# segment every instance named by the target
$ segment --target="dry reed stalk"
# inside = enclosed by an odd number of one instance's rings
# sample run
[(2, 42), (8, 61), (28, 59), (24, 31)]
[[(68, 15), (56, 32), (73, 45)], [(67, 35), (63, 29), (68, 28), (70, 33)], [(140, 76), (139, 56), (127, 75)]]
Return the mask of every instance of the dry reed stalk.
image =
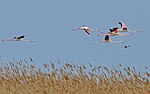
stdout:
[[(113, 69), (109, 69), (108, 67), (104, 66), (100, 66), (96, 67), (91, 64), (89, 64), (91, 70), (88, 72), (86, 67), (83, 65), (81, 66), (70, 63), (67, 63), (63, 65), (58, 70), (55, 66), (54, 63), (48, 64), (43, 64), (43, 67), (48, 71), (42, 72), (40, 68), (35, 68), (35, 65), (31, 64), (32, 65), (26, 65), (22, 62), (28, 63), (24, 60), (16, 63), (14, 62), (10, 62), (2, 67), (0, 67), (0, 92), (3, 94), (56, 94), (107, 94), (150, 94), (150, 72), (148, 72), (148, 68), (146, 67), (145, 66), (146, 72), (143, 73), (136, 71), (135, 67), (132, 68), (128, 67), (123, 69), (125, 70), (119, 70), (119, 68), (123, 66), (120, 63), (118, 68), (113, 67)], [(31, 63), (33, 60), (30, 59)]]

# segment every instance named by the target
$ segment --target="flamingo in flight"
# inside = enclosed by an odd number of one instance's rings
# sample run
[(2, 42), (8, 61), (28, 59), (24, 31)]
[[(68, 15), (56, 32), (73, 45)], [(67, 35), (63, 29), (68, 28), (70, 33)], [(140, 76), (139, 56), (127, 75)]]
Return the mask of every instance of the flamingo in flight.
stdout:
[(90, 35), (90, 31), (99, 31), (99, 29), (92, 29), (85, 25), (86, 26), (84, 26), (77, 28), (71, 30), (75, 31), (80, 30), (84, 30), (86, 33)]
[(105, 35), (114, 36), (128, 36), (133, 34), (131, 33), (126, 34), (122, 34), (119, 32), (119, 28), (117, 27), (113, 27), (115, 28), (109, 29), (109, 32), (107, 33), (102, 33), (97, 36), (107, 36)]
[(13, 39), (3, 40), (0, 41), (17, 41), (30, 42), (35, 42), (35, 40), (24, 40), (25, 36), (26, 35), (23, 35), (15, 37)]
[[(102, 41), (99, 41), (99, 43), (112, 43), (116, 44), (117, 43), (124, 43), (124, 41), (113, 41), (111, 40), (109, 35), (106, 35)], [(91, 43), (94, 44), (96, 43)]]
[(120, 24), (121, 28), (120, 30), (125, 31), (129, 30), (128, 29), (128, 28), (125, 23), (119, 22), (117, 23)]
[(119, 30), (119, 32), (132, 32), (145, 31), (141, 29), (135, 30), (129, 30), (129, 29), (126, 25), (126, 24), (122, 22), (118, 22), (118, 23), (121, 27)]
[(132, 46), (129, 45), (125, 45), (124, 48), (128, 48)]
[(123, 41), (113, 41), (111, 40), (109, 35), (107, 35), (103, 38), (105, 39), (99, 42), (110, 43), (123, 43)]

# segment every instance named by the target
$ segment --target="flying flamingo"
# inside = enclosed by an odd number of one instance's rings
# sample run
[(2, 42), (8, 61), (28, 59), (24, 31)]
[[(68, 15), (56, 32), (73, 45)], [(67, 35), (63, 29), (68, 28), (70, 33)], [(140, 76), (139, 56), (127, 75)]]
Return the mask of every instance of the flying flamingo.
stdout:
[(122, 22), (118, 22), (118, 23), (121, 27), (119, 30), (119, 32), (135, 32), (142, 31), (140, 32), (145, 31), (141, 29), (135, 30), (129, 30), (129, 29), (126, 25), (126, 24)]
[(107, 33), (102, 33), (97, 36), (107, 36), (105, 35), (114, 36), (129, 36), (133, 34), (131, 33), (126, 34), (122, 34), (119, 32), (119, 28), (117, 27), (112, 28), (114, 29), (109, 29), (109, 32)]
[(71, 30), (75, 31), (79, 30), (83, 30), (88, 34), (90, 34), (90, 31), (99, 31), (99, 29), (92, 29), (87, 26), (84, 26), (77, 28)]
[[(104, 40), (98, 42), (101, 43), (115, 43), (113, 44), (120, 43), (124, 43), (124, 41), (113, 41), (111, 40), (109, 35), (106, 35), (104, 38)], [(94, 44), (96, 43), (91, 43)]]
[(105, 39), (99, 42), (110, 43), (123, 43), (123, 41), (112, 41), (109, 36), (110, 35), (107, 35), (103, 38)]
[(12, 39), (4, 40), (0, 40), (3, 42), (4, 41), (17, 41), (30, 42), (35, 42), (35, 40), (24, 40), (25, 36), (26, 35), (23, 35), (15, 37)]

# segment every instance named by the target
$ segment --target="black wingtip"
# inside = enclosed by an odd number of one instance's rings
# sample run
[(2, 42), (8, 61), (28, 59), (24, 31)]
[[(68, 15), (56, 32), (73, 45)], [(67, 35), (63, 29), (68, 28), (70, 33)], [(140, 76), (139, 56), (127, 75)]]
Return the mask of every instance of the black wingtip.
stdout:
[(90, 33), (88, 32), (86, 33), (90, 35)]
[(113, 29), (109, 29), (110, 32), (113, 32)]
[(105, 38), (105, 40), (109, 40), (109, 35), (106, 35)]
[(22, 35), (18, 38), (24, 38), (25, 36), (26, 35)]
[(118, 22), (118, 24), (122, 25), (122, 22)]
[(128, 48), (132, 46), (129, 45), (125, 45), (124, 48)]

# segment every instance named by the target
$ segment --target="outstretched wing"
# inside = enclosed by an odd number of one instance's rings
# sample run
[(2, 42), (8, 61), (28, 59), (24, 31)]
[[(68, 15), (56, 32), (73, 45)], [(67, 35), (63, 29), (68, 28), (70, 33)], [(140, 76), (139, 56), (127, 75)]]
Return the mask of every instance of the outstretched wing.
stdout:
[(88, 34), (90, 34), (90, 30), (87, 28), (83, 30)]
[(71, 29), (74, 31), (83, 30), (88, 34), (90, 34), (90, 32), (89, 28), (85, 28), (79, 27), (81, 28), (77, 28)]
[(1, 42), (10, 41), (19, 41), (21, 40), (10, 39), (6, 40), (2, 39)]
[(18, 42), (16, 41), (20, 42), (18, 41), (23, 42), (36, 42), (36, 40), (17, 40), (13, 39), (10, 39), (6, 40), (1, 40), (1, 42), (9, 41), (12, 42), (16, 42), (14, 41)]
[(117, 33), (119, 32), (118, 27), (114, 27), (112, 32)]
[(119, 36), (121, 34), (117, 33), (103, 33), (105, 34), (100, 34), (97, 36), (107, 36), (105, 35), (114, 36)]
[(98, 29), (90, 29), (90, 31), (95, 31), (93, 32), (101, 31)]
[(25, 37), (23, 34), (22, 36), (14, 37), (14, 39), (19, 40)]
[(75, 29), (71, 29), (74, 31), (82, 30), (79, 28), (73, 28)]
[(126, 34), (120, 34), (117, 36), (129, 36), (133, 35), (133, 33), (130, 33)]
[(136, 30), (127, 30), (127, 32), (132, 32), (130, 33), (139, 32), (144, 32), (144, 30), (142, 29), (138, 29)]
[(36, 42), (36, 40), (20, 40), (23, 42)]
[(100, 32), (102, 33), (97, 36), (102, 36), (111, 35), (108, 33)]
[(25, 37), (25, 35), (20, 36), (17, 38), (21, 38), (20, 39)]

